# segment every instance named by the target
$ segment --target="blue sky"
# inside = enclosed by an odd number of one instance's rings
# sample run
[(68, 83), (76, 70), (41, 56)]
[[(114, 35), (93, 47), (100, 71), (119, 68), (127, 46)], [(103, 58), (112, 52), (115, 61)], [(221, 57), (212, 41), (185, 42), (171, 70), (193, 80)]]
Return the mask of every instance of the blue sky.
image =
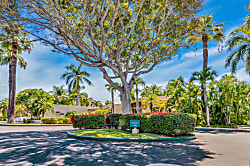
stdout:
[[(72, 64), (79, 64), (73, 57), (52, 52), (50, 48), (35, 42), (33, 51), (29, 54), (24, 53), (23, 56), (25, 60), (28, 64), (26, 70), (17, 68), (17, 93), (24, 89), (33, 88), (41, 88), (47, 91), (52, 90), (52, 86), (66, 84), (59, 77), (66, 71), (65, 66)], [(200, 47), (195, 52), (193, 48), (182, 51), (169, 62), (163, 63), (155, 68), (152, 72), (142, 76), (143, 80), (148, 84), (157, 84), (165, 87), (165, 86), (169, 80), (178, 78), (181, 74), (187, 81), (195, 71), (200, 71), (202, 67), (202, 48)], [(217, 23), (223, 23), (224, 25), (226, 35), (234, 29), (242, 25), (243, 22), (249, 11), (246, 10), (246, 6), (250, 4), (248, 0), (206, 0), (199, 14), (205, 15), (209, 14), (214, 16), (214, 21)], [(110, 94), (105, 87), (106, 82), (103, 78), (101, 72), (94, 68), (86, 67), (82, 67), (92, 74), (91, 75), (90, 80), (93, 82), (94, 86), (90, 86), (84, 85), (87, 87), (84, 91), (88, 93), (90, 97), (103, 102), (107, 99), (111, 99)], [(222, 52), (218, 52), (217, 43), (211, 42), (209, 45), (209, 58), (208, 65), (212, 67), (213, 70), (217, 71), (219, 77), (226, 73), (230, 73), (230, 68), (226, 69), (224, 68), (225, 60), (229, 53), (225, 48)], [(0, 100), (8, 97), (8, 66), (0, 66)], [(250, 82), (249, 76), (245, 73), (244, 62), (243, 62), (238, 65), (236, 75), (239, 80)], [(117, 91), (115, 102), (119, 103), (118, 93)]]

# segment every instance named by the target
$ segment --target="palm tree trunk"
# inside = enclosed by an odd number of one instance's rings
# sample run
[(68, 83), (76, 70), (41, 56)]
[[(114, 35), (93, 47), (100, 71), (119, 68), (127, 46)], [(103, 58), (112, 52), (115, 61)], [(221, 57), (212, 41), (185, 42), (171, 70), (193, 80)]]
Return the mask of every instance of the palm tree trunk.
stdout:
[(207, 66), (208, 62), (208, 51), (207, 47), (208, 39), (207, 35), (203, 36), (202, 35), (203, 47), (203, 71), (206, 67), (207, 69), (208, 64)]
[(206, 117), (207, 125), (210, 126), (210, 121), (209, 114), (209, 110), (207, 104), (207, 96), (206, 89), (206, 85), (204, 85), (204, 90), (203, 91), (204, 97), (204, 101), (206, 112)]
[(16, 64), (17, 58), (16, 60), (17, 48), (17, 43), (18, 42), (14, 41), (12, 43), (12, 52), (10, 65), (9, 72), (9, 97), (8, 114), (8, 123), (14, 123), (15, 121), (15, 111), (16, 93)]
[(136, 110), (138, 114), (139, 112), (139, 106), (138, 93), (138, 88), (136, 84)]
[(111, 93), (112, 103), (112, 113), (114, 113), (114, 93), (112, 89)]
[(80, 90), (80, 86), (78, 82), (77, 87), (77, 95), (76, 106), (79, 106), (79, 98)]

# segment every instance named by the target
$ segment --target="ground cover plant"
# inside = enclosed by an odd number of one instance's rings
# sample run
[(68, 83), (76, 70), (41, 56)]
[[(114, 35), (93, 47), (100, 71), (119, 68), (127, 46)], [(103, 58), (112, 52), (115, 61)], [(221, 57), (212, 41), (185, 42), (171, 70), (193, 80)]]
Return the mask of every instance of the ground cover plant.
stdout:
[(100, 137), (115, 138), (125, 138), (142, 139), (155, 139), (166, 138), (166, 136), (162, 135), (160, 135), (149, 133), (130, 134), (122, 130), (112, 129), (110, 129), (110, 133), (108, 129), (83, 129), (85, 130), (80, 130), (70, 131), (71, 134), (74, 134), (82, 136)]

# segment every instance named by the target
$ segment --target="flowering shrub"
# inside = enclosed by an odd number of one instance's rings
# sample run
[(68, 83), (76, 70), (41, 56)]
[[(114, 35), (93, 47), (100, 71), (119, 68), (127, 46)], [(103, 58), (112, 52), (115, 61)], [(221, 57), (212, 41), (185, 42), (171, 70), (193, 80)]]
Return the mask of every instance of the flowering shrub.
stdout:
[(119, 121), (121, 126), (123, 130), (130, 128), (130, 120), (140, 120), (140, 126), (141, 124), (140, 131), (143, 132), (148, 132), (152, 133), (168, 135), (169, 136), (173, 136), (188, 135), (192, 133), (195, 129), (196, 120), (196, 116), (195, 114), (175, 113), (170, 113), (164, 112), (166, 113), (160, 112), (155, 112), (151, 113), (145, 113), (133, 114), (121, 115)]
[(119, 117), (123, 114), (106, 114), (106, 118), (110, 118), (109, 119), (111, 126), (116, 128), (117, 129), (119, 125)]
[(87, 115), (72, 115), (70, 119), (71, 123), (72, 123), (74, 128), (80, 128), (78, 129), (85, 128), (101, 128), (105, 126), (105, 117), (104, 115), (96, 114), (91, 114)]

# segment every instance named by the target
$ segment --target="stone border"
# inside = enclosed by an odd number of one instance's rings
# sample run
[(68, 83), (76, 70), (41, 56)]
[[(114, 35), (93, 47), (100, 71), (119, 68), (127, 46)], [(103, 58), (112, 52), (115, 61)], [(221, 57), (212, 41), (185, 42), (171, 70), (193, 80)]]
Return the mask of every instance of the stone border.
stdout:
[(169, 141), (175, 141), (186, 140), (190, 140), (195, 139), (195, 135), (193, 133), (192, 136), (183, 137), (169, 138), (165, 138), (149, 139), (141, 139), (125, 138), (116, 138), (100, 137), (84, 136), (73, 134), (69, 132), (71, 131), (68, 131), (67, 134), (70, 137), (80, 139), (94, 140), (99, 141), (106, 141), (123, 142), (152, 142)]
[(72, 126), (72, 124), (1, 124), (0, 122), (0, 126)]
[(195, 127), (195, 131), (214, 131), (229, 132), (250, 132), (250, 130), (239, 129), (231, 128), (215, 128), (201, 127)]

